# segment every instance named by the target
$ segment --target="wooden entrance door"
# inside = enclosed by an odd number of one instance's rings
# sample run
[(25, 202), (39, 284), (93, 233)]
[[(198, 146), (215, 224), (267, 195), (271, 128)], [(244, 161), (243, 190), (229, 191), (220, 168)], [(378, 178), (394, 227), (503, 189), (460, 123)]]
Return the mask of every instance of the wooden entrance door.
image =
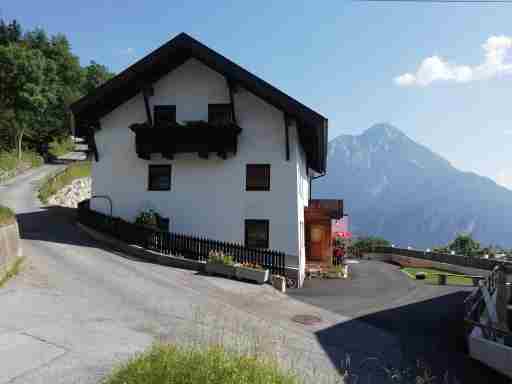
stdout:
[(322, 261), (324, 257), (325, 237), (326, 235), (324, 226), (320, 224), (311, 224), (309, 227), (309, 240), (310, 250), (309, 259), (312, 261)]

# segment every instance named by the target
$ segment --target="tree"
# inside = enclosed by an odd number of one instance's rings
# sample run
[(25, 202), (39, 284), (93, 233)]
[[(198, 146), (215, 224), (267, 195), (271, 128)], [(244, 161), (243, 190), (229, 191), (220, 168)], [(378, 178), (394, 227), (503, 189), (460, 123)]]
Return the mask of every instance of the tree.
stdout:
[(56, 70), (54, 63), (48, 61), (40, 51), (21, 45), (12, 43), (0, 47), (0, 110), (5, 119), (4, 124), (14, 139), (18, 153), (18, 158), (21, 160), (23, 140), (25, 136), (42, 129), (41, 124), (44, 120), (44, 115), (51, 103), (55, 102), (56, 92), (55, 86)]
[(12, 20), (8, 25), (2, 20), (0, 20), (0, 45), (6, 45), (10, 43), (15, 43), (20, 41), (22, 37), (22, 30), (20, 24), (16, 20)]
[(363, 237), (358, 239), (353, 245), (353, 247), (360, 251), (372, 249), (376, 247), (389, 247), (390, 245), (389, 241), (383, 238), (379, 237), (374, 237), (368, 236), (370, 237)]
[(480, 248), (480, 243), (475, 240), (468, 234), (460, 234), (449, 244), (448, 248), (453, 251), (457, 254), (459, 254), (467, 256), (471, 256), (477, 253)]
[(113, 73), (109, 72), (108, 68), (106, 66), (99, 64), (92, 60), (89, 65), (84, 68), (84, 80), (82, 88), (83, 93), (87, 94), (108, 80), (113, 77)]
[(0, 150), (10, 151), (16, 149), (21, 157), (21, 149), (25, 146), (34, 148), (45, 142), (63, 138), (71, 133), (69, 105), (113, 76), (104, 65), (93, 62), (85, 68), (81, 66), (78, 57), (72, 54), (69, 42), (63, 34), (49, 36), (44, 29), (38, 28), (24, 33), (19, 23), (14, 20), (8, 23), (0, 19), (0, 89)]

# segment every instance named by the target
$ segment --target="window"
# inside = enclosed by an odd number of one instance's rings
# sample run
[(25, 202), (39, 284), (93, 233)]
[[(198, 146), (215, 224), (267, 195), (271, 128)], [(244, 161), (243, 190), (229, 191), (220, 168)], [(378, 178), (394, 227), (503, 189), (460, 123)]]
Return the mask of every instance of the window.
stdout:
[(149, 175), (148, 190), (153, 191), (165, 191), (171, 189), (171, 165), (149, 165)]
[(245, 246), (251, 248), (269, 248), (269, 220), (245, 220)]
[(231, 104), (208, 104), (208, 122), (216, 124), (214, 123), (222, 124), (229, 123), (233, 122)]
[(246, 169), (246, 191), (270, 191), (270, 164), (247, 164)]
[(175, 123), (176, 121), (176, 105), (154, 105), (154, 123), (155, 125)]

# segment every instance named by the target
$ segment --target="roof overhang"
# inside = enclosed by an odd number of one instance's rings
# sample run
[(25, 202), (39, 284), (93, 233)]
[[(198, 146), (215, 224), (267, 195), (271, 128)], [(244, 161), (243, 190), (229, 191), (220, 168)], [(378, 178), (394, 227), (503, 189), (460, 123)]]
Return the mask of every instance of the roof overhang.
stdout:
[(309, 167), (320, 173), (324, 173), (326, 169), (328, 120), (324, 117), (243, 68), (184, 33), (181, 33), (113, 78), (71, 105), (71, 109), (75, 119), (75, 136), (86, 137), (91, 126), (96, 126), (99, 119), (138, 94), (146, 86), (155, 82), (184, 63), (187, 59), (194, 58), (226, 77), (231, 82), (244, 88), (272, 105), (296, 121), (299, 133), (299, 137), (307, 155)]

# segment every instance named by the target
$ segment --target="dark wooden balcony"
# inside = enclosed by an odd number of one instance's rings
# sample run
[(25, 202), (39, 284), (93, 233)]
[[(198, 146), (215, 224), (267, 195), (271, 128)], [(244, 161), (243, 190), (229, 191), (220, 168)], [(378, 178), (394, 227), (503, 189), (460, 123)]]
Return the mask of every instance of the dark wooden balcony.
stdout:
[(315, 213), (329, 217), (329, 218), (338, 220), (342, 218), (344, 214), (343, 207), (343, 200), (337, 199), (313, 199), (309, 201), (309, 205), (305, 210), (311, 211), (315, 211)]
[(161, 153), (163, 157), (171, 159), (178, 153), (197, 153), (202, 158), (208, 158), (209, 154), (213, 153), (224, 159), (231, 153), (236, 155), (238, 139), (241, 129), (235, 122), (231, 104), (209, 104), (208, 121), (191, 121), (183, 123), (179, 123), (174, 120), (155, 119), (154, 127), (147, 123), (139, 124), (133, 124), (129, 127), (136, 134), (135, 149), (139, 157), (148, 160), (155, 153)]

